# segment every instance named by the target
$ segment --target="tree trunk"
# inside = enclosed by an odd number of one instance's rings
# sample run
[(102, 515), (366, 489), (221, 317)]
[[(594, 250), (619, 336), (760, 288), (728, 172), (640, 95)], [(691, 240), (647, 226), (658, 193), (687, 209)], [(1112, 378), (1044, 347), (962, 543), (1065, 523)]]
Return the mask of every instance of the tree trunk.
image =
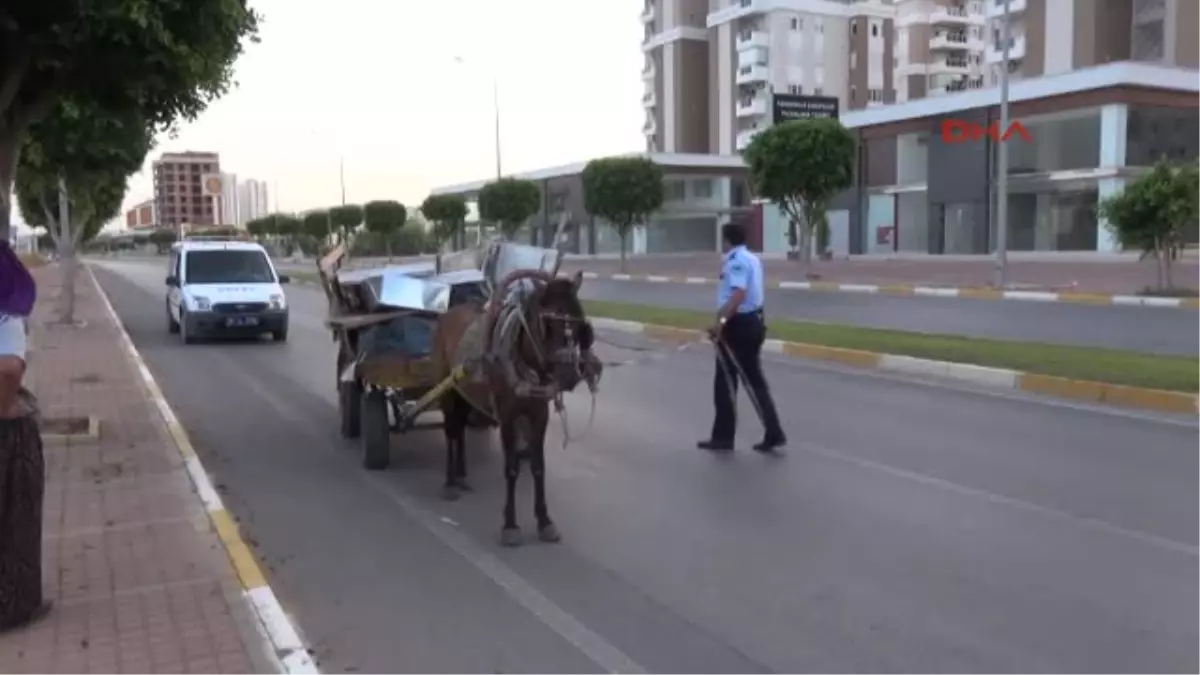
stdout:
[(74, 243), (68, 240), (63, 242), (67, 250), (60, 252), (63, 284), (60, 297), (60, 322), (72, 325), (75, 321), (76, 297), (76, 283), (79, 265), (75, 250)]
[(1160, 290), (1164, 289), (1167, 277), (1166, 270), (1167, 263), (1164, 248), (1161, 242), (1156, 242), (1154, 251), (1155, 255), (1156, 269), (1156, 288)]
[(1176, 251), (1175, 247), (1167, 245), (1165, 253), (1162, 263), (1165, 286), (1167, 290), (1174, 290), (1173, 276), (1172, 272), (1173, 268), (1173, 261), (1175, 257)]
[(12, 211), (14, 206), (12, 198), (16, 168), (18, 162), (20, 145), (17, 131), (0, 122), (0, 240), (9, 240), (11, 235)]
[(627, 244), (628, 228), (619, 231), (620, 251), (620, 270), (621, 274), (627, 274), (627, 258), (626, 254), (627, 248)]
[(392, 246), (392, 242), (391, 237), (385, 234), (384, 238), (385, 242), (385, 248), (389, 264), (393, 259)]

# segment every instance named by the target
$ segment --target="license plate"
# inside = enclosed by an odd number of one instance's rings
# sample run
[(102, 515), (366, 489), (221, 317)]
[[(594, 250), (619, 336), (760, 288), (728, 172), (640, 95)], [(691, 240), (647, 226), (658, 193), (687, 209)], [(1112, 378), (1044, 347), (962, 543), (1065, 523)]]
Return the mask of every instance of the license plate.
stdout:
[(258, 325), (258, 317), (234, 317), (226, 319), (226, 327), (252, 327)]

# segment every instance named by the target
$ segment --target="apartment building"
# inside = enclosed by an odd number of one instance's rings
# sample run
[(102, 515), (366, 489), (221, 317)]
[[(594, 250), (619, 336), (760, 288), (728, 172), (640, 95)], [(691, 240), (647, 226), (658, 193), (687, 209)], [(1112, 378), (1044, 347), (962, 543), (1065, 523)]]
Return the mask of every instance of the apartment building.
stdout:
[(157, 226), (156, 208), (156, 202), (153, 200), (148, 200), (135, 205), (125, 213), (125, 225), (127, 230), (140, 230), (151, 229)]
[(987, 22), (986, 7), (991, 0), (901, 0), (895, 4), (895, 59), (893, 64), (896, 87), (895, 103), (979, 89), (986, 85)]
[[(1195, 0), (1008, 0), (1010, 73), (1013, 80), (1057, 74), (1118, 61), (1134, 61), (1192, 68), (1198, 67), (1197, 45), (1200, 3)], [(984, 0), (987, 21), (987, 85), (998, 84), (1003, 53), (1002, 40), (1006, 0)]]
[(179, 153), (165, 153), (152, 164), (154, 195), (158, 225), (168, 227), (177, 227), (183, 224), (200, 225), (217, 225), (221, 219), (219, 200), (206, 195), (203, 179), (207, 176), (220, 173), (219, 154), (210, 152), (187, 151)]
[(732, 154), (744, 148), (753, 134), (771, 124), (771, 93), (837, 98), (839, 110), (852, 110), (894, 102), (893, 62), (894, 8), (890, 0), (647, 0), (641, 19), (645, 27), (644, 106), (647, 114), (643, 130), (649, 151)]
[(237, 185), (237, 204), (238, 212), (237, 225), (244, 227), (246, 223), (254, 219), (264, 217), (270, 213), (267, 184), (264, 180), (248, 179)]

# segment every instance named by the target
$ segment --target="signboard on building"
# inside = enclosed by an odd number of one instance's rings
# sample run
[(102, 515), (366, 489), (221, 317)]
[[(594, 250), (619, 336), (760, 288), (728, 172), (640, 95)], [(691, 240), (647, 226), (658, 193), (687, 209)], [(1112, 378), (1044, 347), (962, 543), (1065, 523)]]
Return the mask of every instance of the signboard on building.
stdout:
[(835, 97), (774, 93), (772, 96), (773, 120), (775, 124), (798, 119), (815, 119), (826, 118), (839, 119), (839, 100)]
[(201, 178), (202, 188), (204, 196), (209, 197), (221, 197), (224, 183), (222, 174), (215, 173), (204, 174)]

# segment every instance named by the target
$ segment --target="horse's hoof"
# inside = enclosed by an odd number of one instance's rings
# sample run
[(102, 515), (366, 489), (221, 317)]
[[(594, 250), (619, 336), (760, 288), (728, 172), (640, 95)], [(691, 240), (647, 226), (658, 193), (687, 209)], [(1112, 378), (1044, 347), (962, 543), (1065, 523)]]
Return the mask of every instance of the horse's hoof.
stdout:
[(520, 530), (516, 528), (505, 528), (501, 530), (500, 541), (501, 546), (508, 547), (515, 547), (519, 546), (523, 543)]
[(538, 537), (542, 542), (549, 543), (557, 543), (561, 541), (561, 534), (555, 523), (549, 523), (539, 528), (538, 533)]
[(461, 495), (461, 492), (459, 487), (455, 485), (444, 485), (441, 490), (441, 498), (445, 501), (455, 501), (459, 499)]
[(473, 487), (464, 479), (460, 479), (455, 481), (454, 485), (460, 492), (471, 493), (474, 491)]

